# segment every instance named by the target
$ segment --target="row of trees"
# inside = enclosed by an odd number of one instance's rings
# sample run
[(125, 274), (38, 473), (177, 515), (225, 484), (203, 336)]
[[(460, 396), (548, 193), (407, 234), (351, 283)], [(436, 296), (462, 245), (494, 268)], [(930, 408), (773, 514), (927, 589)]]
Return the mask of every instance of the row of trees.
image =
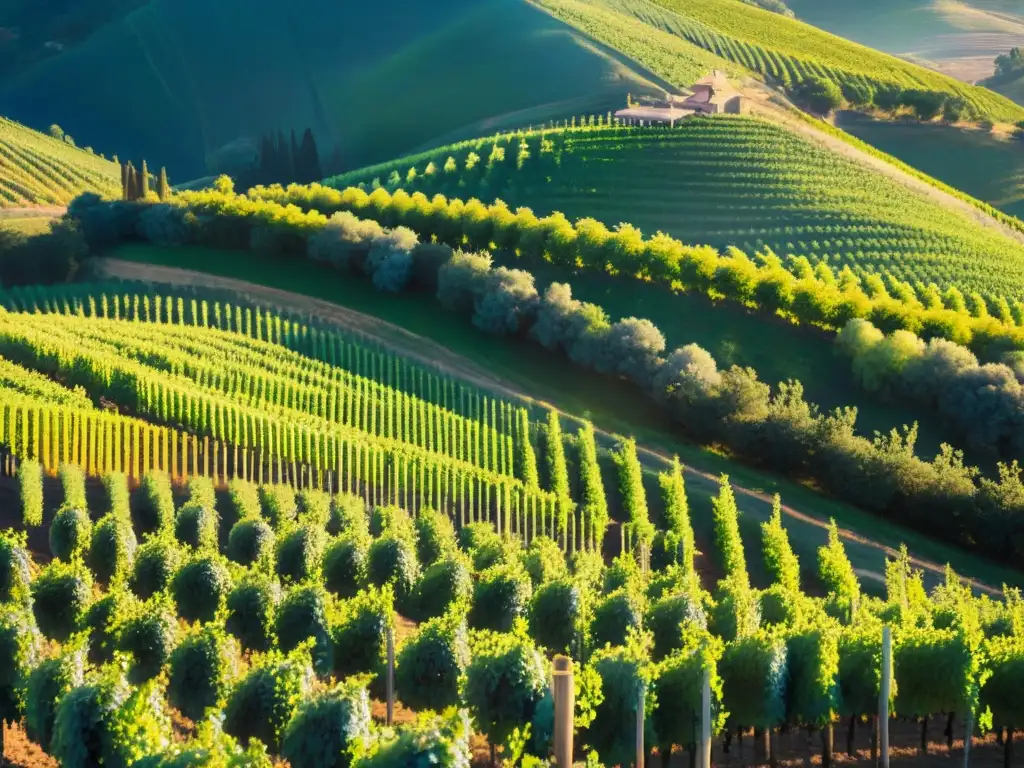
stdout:
[[(931, 302), (927, 306), (911, 295), (892, 295), (880, 279), (862, 280), (845, 267), (838, 274), (824, 264), (812, 265), (804, 258), (789, 257), (784, 261), (768, 251), (753, 258), (731, 247), (724, 255), (709, 247), (688, 246), (662, 233), (647, 238), (634, 226), (622, 223), (612, 231), (594, 219), (582, 219), (573, 224), (558, 212), (542, 218), (523, 207), (512, 212), (500, 201), (488, 206), (475, 199), (466, 201), (377, 189), (370, 193), (355, 187), (340, 191), (318, 185), (250, 189), (249, 197), (320, 212), (349, 211), (392, 227), (407, 226), (425, 241), (431, 238), (454, 247), (491, 248), (513, 253), (527, 263), (544, 260), (574, 268), (578, 266), (651, 281), (704, 294), (715, 300), (726, 299), (798, 322), (838, 330), (854, 317), (866, 318), (887, 332), (906, 329), (925, 338), (942, 337), (970, 347), (978, 354), (991, 359), (1005, 350), (1024, 348), (1024, 331), (985, 313), (977, 318), (964, 311)], [(188, 205), (203, 204), (201, 193), (190, 193), (181, 201)]]
[(941, 115), (946, 122), (953, 122), (974, 118), (973, 110), (965, 99), (944, 92), (919, 89), (904, 89), (894, 84), (886, 88), (873, 86), (865, 82), (850, 80), (839, 83), (832, 79), (811, 75), (792, 88), (793, 99), (813, 113), (824, 116), (844, 106), (862, 109), (872, 108), (892, 113), (902, 108), (909, 109), (919, 120), (930, 121)]
[(260, 138), (257, 166), (252, 172), (252, 177), (245, 180), (251, 184), (293, 183), (306, 184), (320, 181), (324, 176), (314, 135), (310, 128), (306, 128), (299, 143), (293, 128), (288, 139), (281, 131), (268, 133)]
[(1004, 364), (981, 364), (969, 350), (943, 339), (934, 338), (926, 342), (907, 331), (897, 331), (887, 336), (866, 320), (856, 319), (850, 321), (836, 337), (835, 344), (850, 359), (855, 380), (868, 391), (896, 397), (934, 409), (963, 436), (971, 448), (1006, 458), (1024, 458), (1024, 390), (1014, 369)]
[[(143, 160), (141, 170), (136, 170), (131, 161), (121, 164), (122, 199), (126, 201), (149, 201), (151, 192), (150, 183), (151, 177), (145, 160)], [(154, 192), (157, 200), (165, 202), (170, 199), (171, 192), (165, 167), (161, 167), (156, 183)]]

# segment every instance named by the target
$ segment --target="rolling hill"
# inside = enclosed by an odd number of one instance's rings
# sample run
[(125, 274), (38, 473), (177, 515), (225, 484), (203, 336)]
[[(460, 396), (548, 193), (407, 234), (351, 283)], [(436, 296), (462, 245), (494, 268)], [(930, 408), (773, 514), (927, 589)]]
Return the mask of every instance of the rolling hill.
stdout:
[(120, 194), (120, 173), (117, 165), (100, 157), (0, 117), (0, 208), (64, 205), (84, 190), (107, 194)]
[(1015, 0), (864, 0), (855, 4), (830, 2), (826, 0), (794, 0), (789, 4), (800, 19), (833, 33), (886, 52), (910, 58), (959, 79), (971, 82), (991, 76), (995, 56), (1008, 51), (1011, 47), (1024, 45), (1024, 9)]
[(505, 201), (510, 207), (529, 206), (539, 215), (561, 210), (570, 220), (590, 216), (610, 226), (627, 221), (649, 234), (662, 230), (686, 242), (725, 247), (734, 245), (750, 252), (768, 247), (781, 256), (792, 254), (837, 266), (848, 265), (860, 274), (878, 273), (907, 281), (1016, 297), (1024, 286), (1024, 245), (1009, 236), (865, 166), (760, 118), (724, 116), (690, 120), (673, 130), (607, 127), (555, 130), (523, 136), (466, 142), (331, 179), (332, 186), (379, 183), (425, 193)]
[[(29, 123), (53, 120), (52, 103), (61, 105), (60, 122), (81, 141), (103, 141), (132, 156), (144, 156), (167, 167), (175, 179), (205, 175), (204, 156), (242, 137), (256, 137), (268, 131), (313, 128), (326, 166), (350, 168), (396, 156), (439, 141), (617, 106), (627, 94), (659, 89), (631, 63), (521, 0), (453, 0), (437, 6), (403, 0), (383, 7), (307, 0), (286, 4), (232, 0), (212, 4), (196, 0), (156, 0), (102, 29), (83, 44), (38, 64), (0, 88), (0, 100), (14, 117)], [(694, 57), (713, 67), (714, 58), (694, 48)], [(38, 93), (48, 93), (47, 104), (40, 103)]]
[[(1015, 122), (1024, 118), (1024, 108), (987, 89), (969, 85), (917, 65), (845, 40), (804, 23), (733, 0), (585, 0), (572, 4), (615, 14), (620, 18), (639, 20), (651, 29), (671, 35), (716, 54), (740, 66), (785, 85), (797, 84), (809, 76), (823, 77), (839, 84), (850, 99), (855, 93), (908, 90), (928, 91), (963, 101), (973, 116), (998, 122)], [(569, 20), (568, 14), (560, 10), (569, 0), (538, 0), (554, 13)], [(614, 46), (615, 28), (588, 32)], [(669, 75), (654, 63), (641, 58), (647, 67), (671, 80)], [(658, 46), (661, 38), (654, 38), (649, 45)]]

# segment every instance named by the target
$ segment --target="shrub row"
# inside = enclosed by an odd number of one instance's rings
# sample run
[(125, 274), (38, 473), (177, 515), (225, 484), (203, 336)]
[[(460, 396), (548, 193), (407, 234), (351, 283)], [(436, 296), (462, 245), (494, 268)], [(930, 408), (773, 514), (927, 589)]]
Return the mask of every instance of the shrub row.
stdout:
[[(599, 221), (584, 218), (572, 224), (561, 212), (538, 218), (528, 207), (512, 211), (500, 201), (487, 205), (474, 198), (468, 201), (380, 188), (369, 192), (353, 187), (340, 191), (314, 184), (253, 188), (248, 197), (328, 214), (345, 210), (392, 227), (408, 226), (423, 239), (476, 250), (495, 249), (511, 251), (528, 262), (542, 259), (571, 268), (586, 268), (650, 281), (720, 299), (727, 299), (773, 314), (778, 313), (796, 323), (838, 330), (851, 318), (866, 318), (888, 332), (904, 329), (929, 338), (941, 337), (969, 346), (983, 356), (994, 356), (1008, 349), (1024, 348), (1024, 332), (988, 314), (986, 299), (973, 296), (974, 316), (966, 310), (965, 297), (954, 287), (948, 288), (939, 300), (923, 306), (911, 288), (893, 296), (877, 275), (861, 280), (846, 266), (837, 274), (826, 264), (811, 265), (804, 257), (781, 258), (768, 251), (752, 257), (733, 247), (723, 254), (707, 246), (689, 246), (660, 232), (646, 239), (633, 225), (621, 224), (611, 231)], [(203, 199), (203, 193), (188, 193), (187, 204)]]
[(888, 396), (895, 396), (933, 408), (964, 437), (968, 446), (1003, 457), (1020, 458), (1024, 453), (1024, 391), (1019, 378), (1024, 372), (1024, 359), (1016, 352), (1009, 361), (1013, 364), (980, 364), (976, 356), (965, 348), (943, 339), (934, 338), (926, 342), (908, 331), (897, 331), (887, 336), (866, 320), (856, 319), (850, 321), (836, 337), (836, 345), (851, 361), (854, 378), (866, 390)]

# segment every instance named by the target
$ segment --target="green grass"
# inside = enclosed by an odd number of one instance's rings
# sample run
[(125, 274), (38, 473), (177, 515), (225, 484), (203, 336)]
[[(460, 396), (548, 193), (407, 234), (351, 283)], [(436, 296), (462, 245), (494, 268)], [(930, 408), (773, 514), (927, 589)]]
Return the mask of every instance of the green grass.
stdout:
[(121, 147), (135, 159), (144, 155), (154, 167), (165, 165), (175, 180), (205, 176), (205, 155), (243, 136), (256, 137), (270, 130), (313, 128), (325, 166), (333, 159), (347, 169), (411, 151), (426, 144), (620, 105), (627, 94), (655, 88), (633, 65), (585, 40), (574, 30), (521, 0), (452, 0), (439, 4), (400, 0), (386, 5), (309, 0), (281, 4), (262, 0), (156, 0), (104, 28), (83, 44), (36, 66), (0, 88), (0, 102), (21, 120), (48, 123), (56, 119), (79, 140)]
[(0, 118), (0, 208), (40, 205), (58, 206), (67, 204), (73, 197), (87, 190), (105, 194), (117, 194), (120, 189), (120, 171), (116, 164), (6, 119)]
[(843, 130), (922, 171), (987, 203), (1013, 216), (1024, 217), (1024, 144), (1013, 140), (1000, 139), (982, 131), (942, 125), (926, 125), (882, 121), (844, 112), (837, 121)]
[[(752, 117), (718, 116), (690, 119), (674, 130), (614, 128), (551, 131), (526, 138), (532, 156), (518, 168), (516, 139), (504, 138), (505, 160), (489, 163), (494, 139), (434, 150), (409, 161), (403, 160), (329, 180), (335, 186), (389, 181), (393, 169), (403, 190), (505, 201), (510, 207), (529, 206), (540, 216), (559, 210), (571, 220), (590, 216), (610, 226), (627, 221), (650, 235), (662, 230), (688, 243), (738, 247), (751, 253), (766, 246), (781, 256), (793, 254), (835, 266), (848, 265), (857, 273), (890, 275), (913, 284), (917, 282), (1014, 298), (1024, 289), (1024, 247), (1021, 243), (892, 179), (772, 123)], [(482, 158), (474, 169), (466, 169), (470, 151)], [(442, 170), (451, 156), (458, 167), (452, 173)], [(410, 182), (409, 168), (417, 169)]]
[[(663, 412), (629, 386), (584, 373), (568, 366), (564, 360), (527, 342), (496, 341), (456, 316), (442, 312), (433, 297), (421, 295), (389, 296), (376, 293), (362, 280), (344, 277), (310, 262), (287, 262), (250, 252), (235, 252), (198, 248), (162, 248), (146, 245), (123, 245), (112, 254), (121, 259), (183, 268), (238, 279), (336, 303), (373, 316), (426, 337), (487, 369), (491, 374), (534, 399), (553, 405), (568, 414), (590, 418), (600, 430), (636, 436), (643, 447), (667, 455), (678, 454), (683, 462), (695, 470), (716, 475), (726, 471), (733, 482), (758, 493), (781, 493), (785, 502), (809, 517), (787, 515), (786, 524), (805, 569), (814, 569), (816, 549), (828, 538), (822, 523), (832, 516), (854, 535), (846, 544), (855, 567), (878, 574), (884, 572), (884, 553), (877, 545), (893, 548), (906, 541), (914, 555), (938, 563), (950, 562), (961, 573), (991, 585), (1024, 584), (1024, 575), (912, 533), (792, 482), (739, 465), (716, 453), (684, 441), (666, 421)], [(687, 479), (699, 545), (706, 552), (712, 552), (710, 512), (710, 498), (718, 486), (701, 475), (690, 474)], [(751, 568), (757, 582), (761, 561), (758, 523), (770, 515), (770, 502), (741, 493), (742, 527)], [(641, 457), (650, 468), (662, 465), (657, 457), (645, 452)], [(930, 573), (927, 580), (933, 584), (940, 574)], [(715, 565), (702, 560), (702, 565), (712, 571)]]
[[(1000, 122), (1016, 122), (1024, 117), (1024, 108), (991, 91), (970, 85), (911, 63), (840, 38), (804, 23), (762, 10), (735, 0), (585, 0), (588, 4), (641, 20), (654, 29), (667, 32), (750, 70), (784, 83), (798, 83), (810, 76), (826, 77), (840, 84), (866, 84), (935, 91), (961, 98), (973, 107), (978, 116)], [(656, 67), (650, 67), (657, 73), (668, 76)]]

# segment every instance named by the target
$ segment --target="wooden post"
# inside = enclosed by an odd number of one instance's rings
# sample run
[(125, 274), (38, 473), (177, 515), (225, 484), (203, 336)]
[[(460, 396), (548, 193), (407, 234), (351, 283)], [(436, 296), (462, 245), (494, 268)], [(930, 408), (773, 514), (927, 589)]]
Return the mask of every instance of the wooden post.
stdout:
[(572, 660), (564, 655), (557, 655), (554, 659), (553, 685), (554, 703), (554, 755), (558, 768), (572, 768), (573, 758), (574, 684)]
[(891, 629), (886, 625), (883, 629), (882, 654), (882, 674), (879, 707), (879, 725), (881, 760), (881, 768), (889, 768), (889, 703), (891, 688), (892, 649), (891, 644)]
[(710, 682), (710, 669), (705, 668), (703, 678), (701, 708), (701, 728), (700, 759), (699, 768), (711, 768), (711, 705)]
[(389, 626), (386, 634), (387, 652), (386, 703), (386, 724), (390, 727), (393, 723), (394, 695), (394, 654), (393, 631)]
[(968, 708), (965, 727), (964, 750), (964, 768), (969, 768), (969, 759), (972, 739), (973, 723), (973, 711)]
[(644, 731), (645, 688), (641, 688), (638, 694), (637, 705), (636, 736), (636, 757), (635, 764), (636, 768), (644, 768), (645, 762)]

